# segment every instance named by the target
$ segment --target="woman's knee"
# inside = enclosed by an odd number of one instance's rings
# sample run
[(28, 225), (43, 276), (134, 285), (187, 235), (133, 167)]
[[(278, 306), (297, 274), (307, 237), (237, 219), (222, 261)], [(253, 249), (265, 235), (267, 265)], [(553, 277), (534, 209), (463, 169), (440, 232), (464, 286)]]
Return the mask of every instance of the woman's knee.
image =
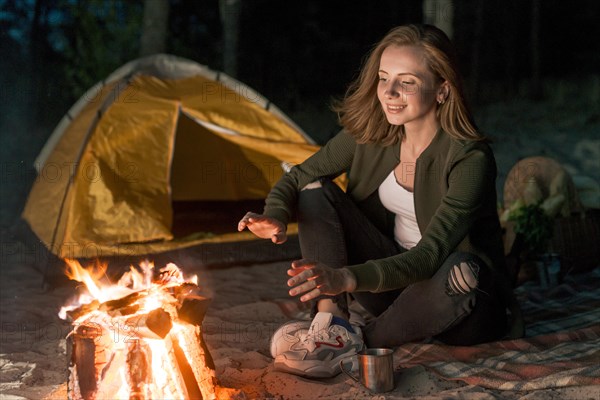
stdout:
[(467, 294), (477, 288), (478, 284), (478, 278), (479, 266), (471, 262), (460, 262), (459, 264), (453, 265), (449, 272), (448, 272), (446, 288), (449, 295), (456, 295)]
[(345, 196), (345, 194), (337, 185), (327, 178), (320, 178), (304, 186), (300, 191), (298, 204), (299, 208), (309, 207), (314, 210), (321, 210), (320, 205), (328, 204), (335, 205), (339, 203), (341, 196)]
[(317, 181), (312, 182), (304, 186), (301, 190), (302, 191), (322, 188), (322, 184), (321, 181), (317, 180)]
[(480, 274), (482, 261), (478, 259), (478, 257), (468, 253), (454, 253), (447, 261), (448, 264), (447, 269), (448, 270), (446, 278), (446, 293), (450, 296), (465, 295), (471, 293), (479, 287), (480, 283)]
[(319, 216), (319, 213), (329, 208), (328, 204), (330, 203), (323, 191), (321, 181), (317, 180), (306, 185), (301, 189), (298, 195), (297, 211), (300, 218), (304, 215), (308, 216), (311, 215)]

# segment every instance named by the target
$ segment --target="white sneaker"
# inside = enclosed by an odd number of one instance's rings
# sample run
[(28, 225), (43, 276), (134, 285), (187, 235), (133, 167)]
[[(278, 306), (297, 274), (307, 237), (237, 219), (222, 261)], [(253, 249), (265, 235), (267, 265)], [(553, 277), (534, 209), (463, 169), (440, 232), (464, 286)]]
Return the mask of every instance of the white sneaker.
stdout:
[(307, 334), (311, 323), (309, 320), (304, 320), (300, 321), (291, 321), (284, 324), (276, 330), (271, 339), (270, 344), (270, 352), (273, 358), (275, 358), (280, 354), (291, 349), (291, 346), (297, 343), (301, 340), (301, 336)]
[(318, 378), (333, 377), (341, 372), (339, 362), (345, 358), (355, 354), (363, 348), (363, 339), (359, 328), (352, 327), (358, 333), (351, 333), (345, 327), (330, 323), (333, 317), (331, 313), (318, 312), (307, 331), (297, 330), (299, 340), (291, 344), (288, 350), (275, 355), (274, 369), (302, 376)]

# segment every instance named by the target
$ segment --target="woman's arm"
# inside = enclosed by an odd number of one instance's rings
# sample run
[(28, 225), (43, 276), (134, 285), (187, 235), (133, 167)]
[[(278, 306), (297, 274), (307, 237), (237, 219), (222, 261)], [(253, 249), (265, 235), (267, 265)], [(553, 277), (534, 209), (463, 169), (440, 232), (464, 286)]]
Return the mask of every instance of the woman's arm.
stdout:
[(336, 295), (345, 292), (354, 292), (356, 285), (356, 280), (353, 274), (346, 268), (332, 268), (320, 263), (310, 260), (303, 259), (292, 262), (291, 267), (287, 272), (289, 276), (293, 276), (287, 282), (288, 286), (293, 287), (289, 292), (290, 296), (295, 296), (301, 294), (300, 301), (305, 302), (314, 299), (322, 295)]
[(333, 138), (322, 148), (302, 163), (294, 167), (279, 180), (272, 189), (266, 199), (263, 215), (279, 220), (286, 226), (295, 208), (299, 191), (308, 184), (322, 177), (337, 177), (350, 167), (354, 154), (356, 143), (353, 137), (343, 131)]
[(245, 216), (238, 222), (238, 231), (242, 231), (247, 228), (258, 237), (264, 239), (269, 239), (276, 244), (281, 244), (287, 241), (287, 227), (280, 221), (274, 218), (251, 212), (247, 212)]
[(491, 152), (475, 148), (468, 151), (455, 162), (448, 175), (439, 179), (448, 179), (448, 189), (432, 219), (418, 244), (408, 251), (388, 258), (368, 261), (366, 263), (347, 267), (355, 275), (357, 282), (356, 290), (377, 292), (406, 287), (411, 284), (431, 277), (443, 262), (456, 248), (468, 233), (481, 214), (487, 196), (494, 190), (496, 170), (495, 163)]

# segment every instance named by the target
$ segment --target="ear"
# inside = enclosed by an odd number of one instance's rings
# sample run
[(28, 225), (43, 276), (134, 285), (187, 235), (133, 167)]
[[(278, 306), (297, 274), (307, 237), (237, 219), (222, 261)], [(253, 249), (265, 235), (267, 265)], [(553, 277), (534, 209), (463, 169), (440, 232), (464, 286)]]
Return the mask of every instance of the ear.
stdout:
[(448, 97), (450, 93), (450, 86), (448, 82), (444, 81), (445, 82), (441, 83), (438, 89), (436, 97), (438, 103), (440, 104), (444, 104)]

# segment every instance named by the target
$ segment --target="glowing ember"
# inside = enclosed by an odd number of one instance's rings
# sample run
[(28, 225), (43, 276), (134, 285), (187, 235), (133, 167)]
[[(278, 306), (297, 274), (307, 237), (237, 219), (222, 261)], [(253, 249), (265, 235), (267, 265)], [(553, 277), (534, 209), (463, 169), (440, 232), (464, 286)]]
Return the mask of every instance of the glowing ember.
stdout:
[(69, 385), (69, 399), (154, 399), (158, 398), (195, 399), (213, 399), (227, 395), (227, 390), (217, 387), (212, 358), (202, 340), (201, 325), (209, 300), (199, 295), (196, 276), (186, 280), (176, 264), (170, 264), (156, 272), (152, 263), (144, 262), (137, 268), (132, 267), (121, 278), (117, 284), (111, 284), (105, 278), (106, 266), (98, 264), (90, 268), (83, 268), (77, 261), (67, 260), (67, 274), (69, 278), (84, 283), (87, 291), (78, 296), (71, 304), (62, 308), (58, 316), (73, 322), (73, 329), (69, 336), (71, 355)]

